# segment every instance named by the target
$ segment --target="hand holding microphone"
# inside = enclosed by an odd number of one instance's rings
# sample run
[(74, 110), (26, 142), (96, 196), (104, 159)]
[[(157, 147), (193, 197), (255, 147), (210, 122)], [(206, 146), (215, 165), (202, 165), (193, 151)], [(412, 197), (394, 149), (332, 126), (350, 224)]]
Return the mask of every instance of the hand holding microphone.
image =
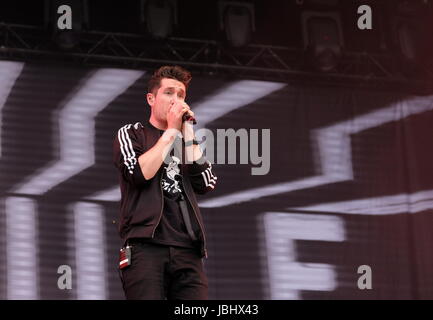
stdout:
[(182, 122), (187, 122), (189, 121), (195, 124), (197, 123), (195, 117), (194, 118), (194, 113), (191, 111), (189, 106), (184, 102), (182, 104), (184, 108), (184, 111), (186, 108), (186, 110), (183, 114), (182, 118)]
[(189, 123), (196, 124), (196, 121), (194, 117), (194, 114), (186, 103), (182, 101), (172, 101), (167, 114), (167, 120), (169, 128), (174, 128), (180, 130), (183, 124), (188, 122)]

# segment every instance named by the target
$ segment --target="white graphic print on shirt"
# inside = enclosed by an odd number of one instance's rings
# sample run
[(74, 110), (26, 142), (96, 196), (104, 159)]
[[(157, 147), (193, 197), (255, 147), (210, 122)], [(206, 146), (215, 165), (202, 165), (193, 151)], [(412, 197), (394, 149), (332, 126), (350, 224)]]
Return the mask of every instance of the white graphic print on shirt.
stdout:
[(180, 173), (179, 175), (180, 170), (178, 164), (180, 163), (180, 159), (174, 156), (172, 156), (169, 164), (164, 168), (163, 177), (161, 181), (163, 190), (166, 194), (170, 196), (175, 197), (182, 192), (181, 186), (179, 182), (180, 178)]

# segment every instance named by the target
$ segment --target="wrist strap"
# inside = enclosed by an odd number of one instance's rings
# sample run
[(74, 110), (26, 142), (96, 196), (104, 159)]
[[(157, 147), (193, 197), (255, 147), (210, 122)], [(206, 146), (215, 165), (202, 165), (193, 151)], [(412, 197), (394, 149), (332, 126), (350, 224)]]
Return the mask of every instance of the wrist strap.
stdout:
[(196, 141), (198, 140), (192, 139), (194, 140), (185, 141), (185, 147), (193, 145), (197, 145), (200, 144)]

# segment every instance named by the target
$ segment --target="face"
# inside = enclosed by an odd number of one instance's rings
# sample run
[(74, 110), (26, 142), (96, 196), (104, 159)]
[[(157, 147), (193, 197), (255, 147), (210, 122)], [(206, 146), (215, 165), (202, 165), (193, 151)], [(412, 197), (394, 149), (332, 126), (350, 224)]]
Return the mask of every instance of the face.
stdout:
[(181, 82), (177, 80), (168, 78), (162, 78), (160, 84), (160, 86), (154, 95), (153, 93), (147, 93), (147, 100), (152, 110), (152, 114), (158, 121), (165, 122), (167, 121), (167, 113), (172, 103), (179, 101), (184, 101), (186, 96), (186, 90), (185, 85)]

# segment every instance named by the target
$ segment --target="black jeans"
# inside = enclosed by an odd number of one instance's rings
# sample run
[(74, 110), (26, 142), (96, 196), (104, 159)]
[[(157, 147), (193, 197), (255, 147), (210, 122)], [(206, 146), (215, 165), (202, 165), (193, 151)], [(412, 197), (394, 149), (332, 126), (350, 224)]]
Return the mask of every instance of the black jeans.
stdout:
[(208, 281), (203, 268), (203, 262), (197, 250), (185, 248), (147, 243), (139, 243), (133, 242), (131, 252), (131, 265), (121, 270), (121, 275), (124, 292), (127, 299), (176, 300), (204, 300), (208, 299)]

